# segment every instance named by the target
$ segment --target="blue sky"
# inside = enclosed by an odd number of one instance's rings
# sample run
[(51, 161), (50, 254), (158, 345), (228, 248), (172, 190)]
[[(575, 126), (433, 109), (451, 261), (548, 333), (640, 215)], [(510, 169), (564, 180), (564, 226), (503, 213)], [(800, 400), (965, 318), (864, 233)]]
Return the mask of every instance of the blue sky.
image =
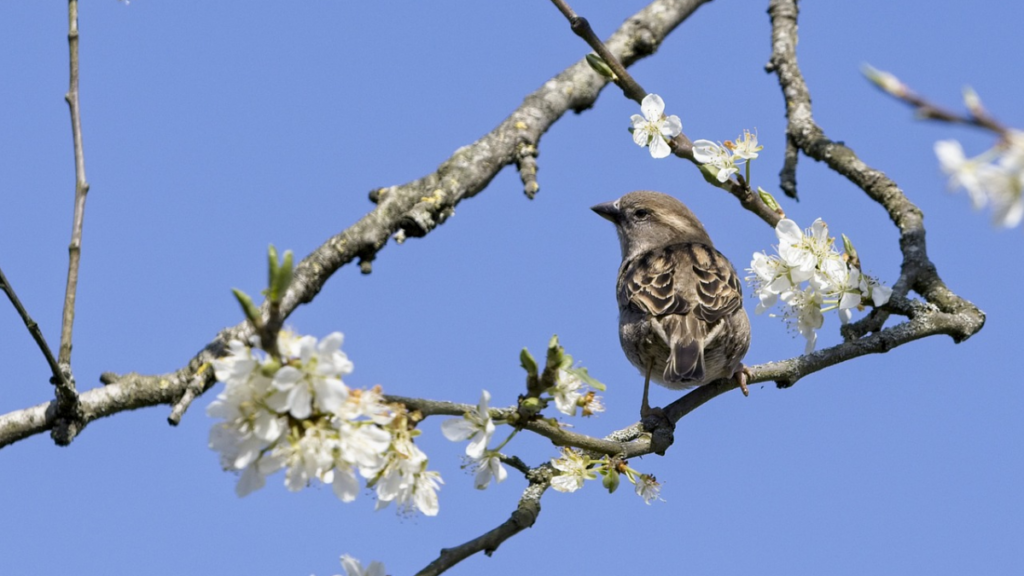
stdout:
[[(895, 180), (926, 215), (930, 257), (949, 286), (988, 313), (985, 329), (962, 345), (939, 336), (830, 368), (782, 391), (769, 384), (718, 398), (681, 421), (669, 454), (630, 462), (662, 480), (664, 501), (647, 507), (626, 489), (609, 496), (595, 483), (574, 494), (547, 493), (537, 525), (504, 544), (491, 558), (473, 556), (452, 574), (519, 574), (525, 561), (542, 574), (631, 571), (704, 574), (1006, 574), (1024, 571), (1019, 536), (1024, 528), (1023, 393), (1015, 362), (1021, 356), (1021, 230), (995, 230), (962, 193), (949, 194), (931, 148), (937, 139), (960, 138), (970, 155), (988, 148), (992, 137), (966, 128), (920, 122), (861, 78), (862, 62), (890, 71), (942, 104), (959, 108), (961, 86), (971, 83), (994, 116), (1022, 128), (1022, 6), (1005, 2), (874, 2), (808, 3), (802, 7), (798, 54), (821, 127)], [(367, 192), (429, 174), (455, 150), (494, 128), (529, 92), (588, 52), (551, 3), (249, 3), (104, 1), (81, 5), (81, 100), (89, 184), (73, 362), (80, 389), (95, 387), (102, 371), (160, 373), (179, 368), (220, 330), (242, 319), (229, 288), (260, 292), (268, 243), (305, 254), (370, 210)], [(403, 395), (474, 402), (486, 387), (497, 405), (510, 405), (523, 388), (517, 353), (524, 345), (539, 353), (552, 333), (608, 387), (605, 415), (575, 424), (580, 431), (600, 436), (635, 421), (643, 381), (619, 351), (613, 287), (619, 256), (613, 229), (587, 208), (637, 188), (669, 192), (689, 204), (736, 267), (746, 268), (751, 252), (771, 249), (775, 234), (683, 161), (653, 160), (625, 132), (636, 104), (607, 88), (592, 110), (564, 117), (540, 142), (540, 194), (530, 202), (509, 167), (430, 236), (383, 249), (368, 277), (347, 266), (289, 322), (299, 332), (321, 336), (339, 329), (356, 370), (345, 382)], [(438, 518), (400, 518), (390, 509), (374, 513), (370, 495), (343, 505), (325, 488), (290, 494), (275, 476), (262, 491), (240, 500), (207, 444), (209, 393), (172, 429), (163, 406), (93, 422), (70, 448), (56, 448), (44, 434), (0, 450), (0, 569), (9, 574), (336, 574), (338, 554), (384, 561), (392, 575), (415, 573), (447, 546), (459, 544), (506, 520), (526, 483), (519, 476), (481, 493), (459, 466), (462, 447), (442, 439), (437, 418), (425, 421), (420, 444), (445, 479)], [(0, 5), (0, 264), (54, 347), (58, 340), (74, 179), (67, 106), (66, 5), (9, 0)], [(661, 95), (691, 137), (726, 140), (754, 128), (766, 149), (753, 167), (754, 182), (775, 192), (784, 139), (784, 109), (776, 78), (762, 71), (771, 51), (765, 2), (718, 2), (703, 7), (650, 57), (630, 69), (645, 88)], [(827, 168), (801, 157), (798, 174), (801, 202), (781, 200), (788, 215), (805, 227), (819, 216), (854, 240), (866, 269), (891, 285), (900, 265), (896, 233), (879, 206)], [(49, 400), (47, 367), (11, 307), (0, 304), (0, 414)], [(754, 316), (751, 364), (797, 356), (804, 346), (779, 320)], [(572, 4), (605, 37), (645, 2), (577, 2)], [(547, 442), (521, 434), (508, 450), (534, 465), (557, 454)], [(840, 341), (834, 315), (818, 338), (823, 347)], [(666, 405), (677, 393), (658, 388), (651, 401)]]

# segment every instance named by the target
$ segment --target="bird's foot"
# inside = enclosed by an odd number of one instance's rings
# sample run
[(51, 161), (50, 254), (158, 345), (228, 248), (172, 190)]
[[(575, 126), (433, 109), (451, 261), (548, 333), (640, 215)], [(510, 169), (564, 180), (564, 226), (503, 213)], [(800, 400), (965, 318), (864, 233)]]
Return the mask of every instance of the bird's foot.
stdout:
[(645, 420), (649, 417), (653, 417), (661, 419), (665, 418), (664, 410), (659, 407), (650, 407), (645, 401), (641, 407), (640, 414), (641, 420)]
[(745, 397), (749, 397), (749, 390), (747, 385), (747, 381), (750, 375), (750, 373), (746, 366), (741, 363), (734, 373), (732, 377), (737, 383)]
[(644, 431), (651, 434), (651, 447), (654, 452), (659, 455), (664, 455), (666, 450), (674, 441), (674, 431), (675, 425), (668, 417), (662, 408), (645, 406), (641, 411), (641, 425)]

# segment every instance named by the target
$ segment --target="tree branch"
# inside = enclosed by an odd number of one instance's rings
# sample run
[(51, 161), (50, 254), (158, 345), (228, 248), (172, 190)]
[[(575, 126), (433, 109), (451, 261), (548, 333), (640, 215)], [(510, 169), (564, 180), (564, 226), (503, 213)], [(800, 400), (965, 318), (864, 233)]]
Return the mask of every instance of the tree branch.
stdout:
[[(568, 111), (582, 111), (593, 105), (606, 82), (581, 59), (525, 98), (523, 104), (492, 131), (470, 145), (460, 148), (433, 173), (403, 185), (377, 189), (369, 194), (376, 208), (347, 229), (328, 240), (299, 263), (292, 283), (281, 303), (281, 314), (285, 319), (298, 305), (310, 302), (338, 269), (356, 259), (365, 273), (370, 271), (370, 264), (392, 235), (400, 234), (406, 237), (423, 237), (450, 217), (458, 203), (481, 192), (503, 167), (516, 162), (519, 142), (534, 142)], [(172, 405), (182, 399), (198, 368), (221, 354), (227, 341), (249, 335), (249, 327), (243, 322), (220, 333), (190, 361), (189, 366), (172, 373), (158, 376), (126, 375), (106, 375), (101, 379), (108, 387), (82, 393), (84, 423), (122, 411), (160, 404)], [(662, 40), (706, 0), (656, 0), (626, 21), (608, 40), (607, 47), (625, 67), (652, 53)], [(0, 416), (0, 447), (53, 427), (52, 405), (45, 404)], [(213, 374), (208, 371), (203, 379), (203, 392), (214, 384)]]
[(482, 551), (489, 556), (505, 541), (525, 529), (532, 527), (540, 513), (540, 499), (550, 484), (551, 473), (550, 466), (543, 465), (531, 471), (530, 484), (524, 492), (515, 511), (511, 514), (510, 518), (495, 528), (478, 537), (456, 547), (443, 549), (438, 557), (415, 576), (436, 576), (477, 552)]
[(0, 268), (0, 287), (8, 297), (25, 324), (28, 330), (43, 354), (51, 370), (52, 376), (50, 381), (55, 384), (63, 379), (64, 375), (50, 349), (41, 330), (38, 325), (30, 316), (18, 297), (13, 287), (9, 282)]
[(62, 374), (54, 383), (56, 387), (57, 410), (61, 424), (53, 429), (53, 439), (60, 445), (68, 445), (82, 428), (81, 411), (71, 366), (72, 336), (79, 269), (85, 202), (89, 187), (86, 179), (79, 99), (79, 57), (78, 0), (68, 0), (69, 31), (68, 36), (70, 69), (69, 86), (65, 99), (68, 104), (71, 118), (76, 179), (73, 222), (71, 241), (68, 248), (69, 259), (65, 298), (62, 317), (61, 336), (58, 360)]
[(913, 108), (917, 118), (969, 125), (988, 130), (997, 134), (1002, 140), (1007, 140), (1010, 130), (986, 111), (973, 91), (965, 94), (965, 99), (968, 109), (968, 114), (959, 114), (935, 104), (916, 93), (892, 74), (876, 70), (869, 66), (865, 66), (864, 75), (883, 92), (903, 102)]
[[(769, 10), (772, 26), (772, 56), (766, 69), (777, 74), (786, 104), (787, 118), (787, 140), (811, 158), (825, 163), (832, 169), (852, 182), (883, 207), (900, 232), (900, 246), (903, 257), (900, 277), (893, 287), (893, 300), (905, 299), (910, 290), (914, 290), (944, 313), (957, 317), (961, 323), (951, 334), (956, 342), (964, 340), (982, 328), (985, 318), (984, 313), (968, 301), (951, 292), (940, 278), (933, 263), (928, 259), (922, 211), (910, 201), (896, 184), (883, 173), (868, 166), (847, 146), (829, 139), (813, 119), (810, 94), (796, 60), (798, 7), (796, 0), (771, 0)], [(873, 313), (868, 321), (846, 331), (845, 335), (849, 340), (881, 328), (888, 316), (884, 310)], [(783, 186), (791, 185), (795, 196), (795, 176), (790, 177), (791, 168), (795, 168), (795, 159), (790, 162), (787, 154), (787, 163), (783, 170)]]

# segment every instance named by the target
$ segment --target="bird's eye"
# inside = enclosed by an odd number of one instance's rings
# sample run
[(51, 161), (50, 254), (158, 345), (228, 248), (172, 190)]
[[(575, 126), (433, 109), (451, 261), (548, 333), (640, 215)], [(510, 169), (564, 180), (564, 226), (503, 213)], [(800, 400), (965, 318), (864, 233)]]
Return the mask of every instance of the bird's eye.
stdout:
[(634, 217), (637, 219), (647, 219), (650, 215), (650, 211), (647, 209), (641, 208), (634, 211)]

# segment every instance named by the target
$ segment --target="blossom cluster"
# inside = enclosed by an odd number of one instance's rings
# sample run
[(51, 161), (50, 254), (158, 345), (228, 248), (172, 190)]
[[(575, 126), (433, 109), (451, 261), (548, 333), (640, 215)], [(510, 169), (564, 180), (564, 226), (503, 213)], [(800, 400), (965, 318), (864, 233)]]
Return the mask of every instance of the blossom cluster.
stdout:
[(594, 460), (572, 448), (563, 448), (562, 456), (551, 460), (551, 465), (559, 473), (551, 479), (551, 487), (558, 492), (574, 492), (583, 487), (585, 481), (596, 479), (599, 472), (604, 478), (603, 484), (613, 493), (618, 486), (620, 473), (624, 474), (634, 485), (635, 493), (649, 505), (652, 501), (660, 500), (661, 485), (652, 475), (640, 473), (626, 465), (625, 461), (614, 462), (606, 456), (599, 460)]
[[(693, 141), (693, 151), (694, 159), (705, 167), (719, 183), (724, 183), (734, 174), (738, 172), (739, 166), (757, 158), (764, 147), (758, 144), (757, 134), (744, 129), (744, 133), (733, 142), (728, 140), (723, 143), (717, 143), (703, 139)], [(747, 177), (749, 181), (749, 171)]]
[(992, 206), (994, 224), (1010, 228), (1017, 226), (1024, 216), (1024, 131), (1010, 130), (993, 148), (973, 158), (966, 158), (961, 144), (955, 140), (943, 140), (936, 142), (935, 149), (942, 171), (949, 176), (950, 189), (965, 188), (975, 209)]
[[(477, 489), (486, 489), (493, 478), (497, 484), (507, 479), (507, 472), (502, 463), (499, 450), (510, 440), (511, 436), (495, 449), (487, 449), (496, 430), (496, 424), (490, 413), (491, 394), (484, 389), (477, 406), (460, 417), (443, 421), (441, 428), (445, 437), (454, 442), (469, 440), (465, 450), (467, 465), (475, 473), (474, 484)], [(601, 398), (592, 390), (587, 389), (584, 378), (597, 382), (587, 376), (584, 368), (559, 367), (555, 384), (544, 390), (559, 411), (570, 416), (575, 416), (578, 410), (582, 409), (582, 416), (589, 416), (605, 410)], [(571, 365), (571, 357), (565, 355), (565, 362)]]
[(866, 300), (878, 307), (888, 302), (892, 291), (861, 271), (847, 249), (847, 254), (840, 254), (834, 246), (834, 239), (829, 237), (827, 225), (819, 218), (805, 232), (791, 219), (781, 219), (775, 229), (778, 240), (777, 255), (768, 255), (763, 252), (754, 253), (749, 271), (755, 273), (746, 279), (753, 287), (758, 301), (756, 312), (760, 314), (781, 301), (785, 307), (783, 315), (807, 340), (805, 354), (814, 350), (818, 330), (823, 324), (823, 313), (835, 309), (843, 323), (849, 322), (854, 308), (860, 309)]
[(401, 511), (418, 511), (431, 516), (439, 512), (436, 491), (441, 480), (437, 472), (427, 471), (427, 457), (413, 442), (416, 431), (410, 429), (403, 407), (384, 403), (380, 387), (365, 390), (349, 388), (341, 379), (352, 371), (353, 365), (340, 349), (344, 337), (336, 331), (322, 340), (281, 330), (277, 338), (278, 358), (260, 352), (258, 342), (252, 346), (237, 340), (229, 342), (227, 355), (212, 362), (216, 377), (226, 387), (207, 408), (208, 415), (222, 420), (212, 426), (208, 445), (219, 453), (223, 469), (242, 473), (235, 491), (242, 497), (264, 486), (266, 477), (285, 469), (285, 486), (292, 491), (300, 490), (316, 480), (332, 486), (337, 497), (347, 503), (355, 499), (361, 487), (359, 476), (376, 492), (378, 510), (394, 501)]

